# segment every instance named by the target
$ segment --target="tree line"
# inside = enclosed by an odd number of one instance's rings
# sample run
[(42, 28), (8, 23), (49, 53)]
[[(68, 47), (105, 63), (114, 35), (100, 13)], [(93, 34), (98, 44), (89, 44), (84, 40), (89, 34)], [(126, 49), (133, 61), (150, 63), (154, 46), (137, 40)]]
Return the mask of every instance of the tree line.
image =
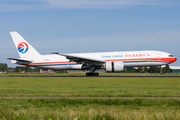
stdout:
[[(161, 68), (159, 67), (139, 67), (136, 69), (132, 68), (131, 70), (128, 70), (126, 67), (125, 72), (140, 73), (159, 73)], [(21, 71), (26, 72), (40, 72), (40, 68), (32, 68), (29, 66), (17, 66), (14, 68), (11, 68), (11, 70), (13, 69), (13, 72), (23, 72)], [(9, 69), (7, 64), (5, 63), (0, 63), (0, 72), (8, 72), (8, 68)], [(166, 67), (162, 68), (162, 72), (165, 73), (169, 73), (170, 71), (169, 65), (166, 65)]]
[(24, 71), (25, 72), (38, 72), (41, 70), (38, 68), (32, 68), (29, 66), (17, 66), (14, 68), (8, 68), (8, 65), (5, 63), (0, 63), (0, 72), (20, 72)]
[(32, 68), (29, 66), (16, 66), (15, 68), (15, 72), (40, 72), (40, 68)]
[[(133, 69), (129, 72), (136, 73), (160, 73), (161, 69), (160, 67), (138, 67), (137, 69)], [(162, 68), (162, 72), (165, 73), (169, 73), (170, 71), (169, 65), (166, 65), (166, 66)]]

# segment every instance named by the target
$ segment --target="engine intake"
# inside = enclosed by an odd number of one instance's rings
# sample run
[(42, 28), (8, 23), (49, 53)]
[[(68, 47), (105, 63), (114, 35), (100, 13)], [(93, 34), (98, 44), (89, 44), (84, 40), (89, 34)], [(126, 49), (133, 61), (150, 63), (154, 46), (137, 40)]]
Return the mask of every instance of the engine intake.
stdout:
[(107, 61), (105, 65), (106, 72), (123, 72), (124, 70), (124, 68), (123, 61)]

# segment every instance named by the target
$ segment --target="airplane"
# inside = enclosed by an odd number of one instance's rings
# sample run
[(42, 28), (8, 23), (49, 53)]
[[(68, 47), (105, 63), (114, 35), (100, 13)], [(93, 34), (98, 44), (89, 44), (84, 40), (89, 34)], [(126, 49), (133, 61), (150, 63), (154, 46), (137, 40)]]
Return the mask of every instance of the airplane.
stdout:
[(27, 65), (31, 67), (37, 67), (42, 69), (61, 70), (88, 70), (91, 72), (86, 73), (86, 76), (98, 76), (99, 74), (100, 73), (95, 73), (95, 70), (100, 69), (105, 69), (106, 72), (123, 72), (124, 68), (133, 67), (146, 67), (157, 66), (161, 66), (175, 62), (177, 59), (172, 54), (160, 51), (149, 50), (143, 51), (129, 51), (117, 52), (119, 51), (111, 52), (107, 52), (85, 53), (80, 53), (64, 54), (56, 52), (50, 52), (53, 54), (47, 55), (42, 55), (38, 52), (22, 37), (16, 32), (10, 32), (10, 34), (13, 40), (18, 53), (19, 53), (20, 58), (6, 58), (12, 61), (10, 62), (13, 63), (21, 65)]

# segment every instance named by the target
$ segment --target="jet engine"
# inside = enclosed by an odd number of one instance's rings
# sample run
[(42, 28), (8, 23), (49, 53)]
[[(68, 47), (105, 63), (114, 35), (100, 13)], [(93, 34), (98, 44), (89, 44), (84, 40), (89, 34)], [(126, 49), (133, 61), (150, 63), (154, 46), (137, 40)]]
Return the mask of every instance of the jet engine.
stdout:
[(107, 61), (105, 64), (105, 68), (106, 72), (123, 72), (124, 70), (124, 68), (123, 61)]

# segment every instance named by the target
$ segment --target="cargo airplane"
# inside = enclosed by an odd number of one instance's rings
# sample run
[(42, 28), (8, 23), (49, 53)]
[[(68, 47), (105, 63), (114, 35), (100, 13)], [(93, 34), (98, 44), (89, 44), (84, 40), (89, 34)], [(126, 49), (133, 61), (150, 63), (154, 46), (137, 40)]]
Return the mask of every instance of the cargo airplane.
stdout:
[(19, 53), (20, 58), (6, 58), (11, 60), (11, 63), (13, 63), (21, 65), (27, 65), (31, 67), (37, 67), (42, 69), (61, 70), (88, 70), (91, 72), (86, 73), (86, 76), (96, 76), (100, 75), (97, 73), (93, 73), (98, 69), (105, 69), (106, 72), (121, 72), (125, 69), (123, 68), (132, 67), (144, 67), (157, 66), (161, 66), (172, 63), (176, 61), (176, 58), (171, 54), (165, 52), (157, 51), (134, 51), (112, 52), (106, 52), (86, 53), (82, 53), (64, 54), (56, 52), (52, 52), (52, 54), (48, 55), (42, 55), (38, 52), (24, 39), (16, 32), (10, 32), (11, 36), (13, 40), (18, 53)]

